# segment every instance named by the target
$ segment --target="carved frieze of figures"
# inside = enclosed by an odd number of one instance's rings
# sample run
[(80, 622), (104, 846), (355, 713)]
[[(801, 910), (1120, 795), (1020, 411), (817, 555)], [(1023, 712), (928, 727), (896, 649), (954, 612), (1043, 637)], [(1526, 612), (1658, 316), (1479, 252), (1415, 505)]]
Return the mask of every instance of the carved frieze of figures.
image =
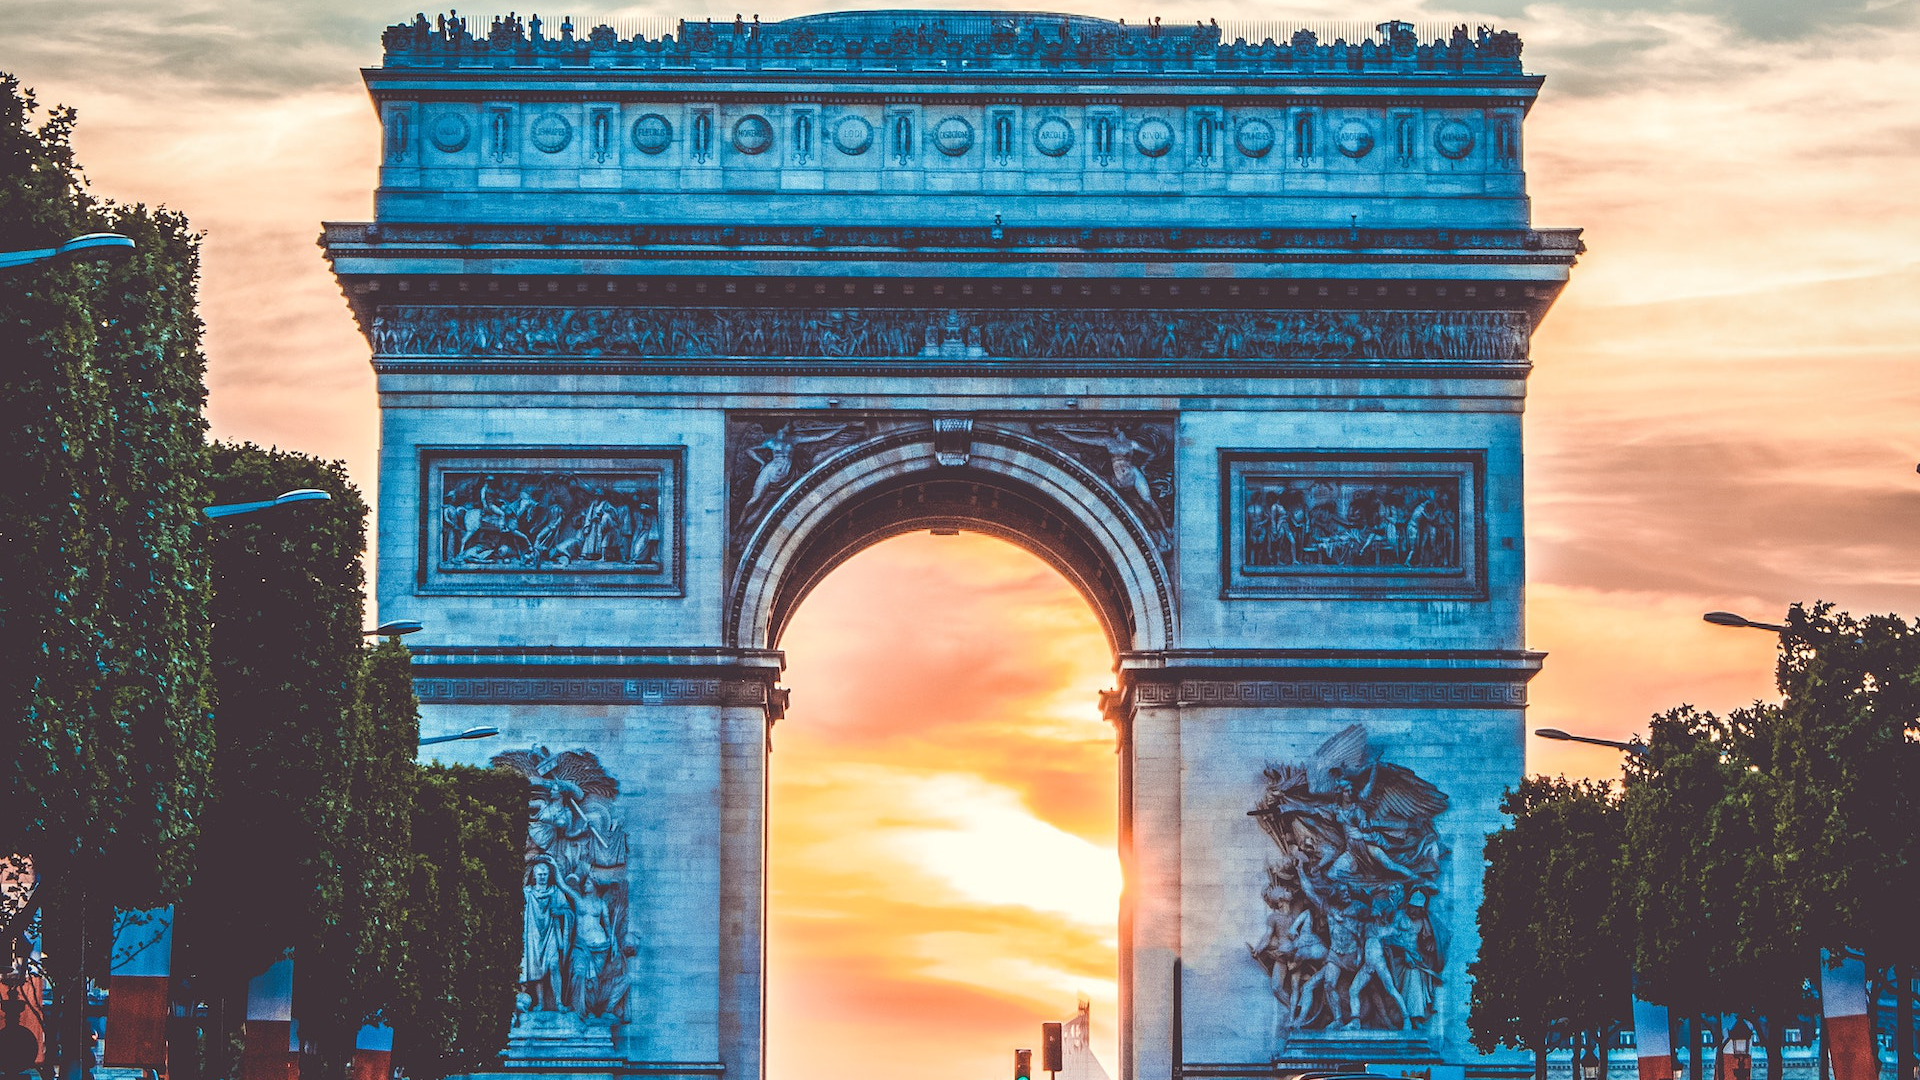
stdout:
[(630, 923), (628, 879), (629, 839), (616, 804), (619, 787), (594, 754), (578, 748), (556, 752), (537, 746), (496, 755), (490, 762), (526, 776), (529, 786), (529, 815), (523, 883), (524, 901), (520, 981), (514, 1017), (514, 1035), (551, 1038), (579, 1037), (628, 1019), (631, 960), (640, 943)]
[(657, 572), (662, 558), (659, 475), (650, 473), (582, 475), (556, 472), (448, 472), (444, 474), (440, 526), (440, 555), (442, 567), (479, 566), (632, 569)]
[(469, 450), (435, 454), (427, 461), (425, 503), (433, 509), (423, 522), (421, 579), (424, 585), (451, 589), (540, 588), (569, 581), (595, 588), (630, 585), (651, 593), (676, 589), (679, 565), (678, 451), (623, 449), (592, 458), (527, 450), (511, 452)]
[(378, 309), (370, 327), (374, 352), (381, 357), (943, 358), (950, 357), (1137, 359), (1360, 360), (1413, 359), (1509, 362), (1526, 359), (1530, 321), (1521, 311), (1017, 310), (861, 308), (820, 309), (668, 307), (461, 307), (391, 306)]
[(1251, 568), (1314, 567), (1393, 567), (1453, 569), (1459, 567), (1458, 478), (1348, 480), (1279, 477), (1250, 480), (1243, 515), (1245, 564)]
[(1377, 1031), (1419, 1036), (1434, 1018), (1436, 991), (1447, 975), (1446, 899), (1441, 875), (1449, 853), (1433, 823), (1448, 807), (1449, 797), (1406, 767), (1388, 762), (1369, 743), (1362, 725), (1353, 724), (1326, 740), (1307, 761), (1266, 766), (1262, 796), (1251, 814), (1275, 845), (1263, 891), (1268, 916), (1264, 938), (1248, 945), (1252, 960), (1265, 971), (1278, 1006), (1278, 1043), (1324, 1031)]
[(1127, 416), (1108, 419), (1093, 417), (1074, 423), (1038, 423), (1031, 425), (1035, 436), (1073, 457), (1099, 476), (1139, 519), (1160, 552), (1167, 553), (1173, 549), (1172, 519), (1175, 490), (1173, 472), (1173, 435), (1171, 421)]
[(819, 461), (846, 446), (865, 440), (872, 433), (872, 421), (854, 418), (846, 420), (789, 416), (747, 416), (730, 418), (726, 445), (731, 539), (737, 548), (769, 508)]
[(1222, 456), (1226, 477), (1221, 515), (1229, 595), (1446, 596), (1477, 595), (1482, 587), (1481, 463), (1478, 453), (1425, 453), (1388, 457), (1349, 454), (1230, 452)]

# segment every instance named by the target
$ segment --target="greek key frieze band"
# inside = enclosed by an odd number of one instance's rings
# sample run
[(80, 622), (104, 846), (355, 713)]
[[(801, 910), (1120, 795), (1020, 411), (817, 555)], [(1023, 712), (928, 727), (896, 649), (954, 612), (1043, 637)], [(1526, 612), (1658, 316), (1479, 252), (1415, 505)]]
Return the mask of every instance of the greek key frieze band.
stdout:
[(1524, 681), (1481, 681), (1239, 680), (1225, 679), (1170, 682), (1140, 682), (1132, 692), (1136, 706), (1196, 705), (1230, 707), (1305, 707), (1328, 706), (1426, 708), (1437, 707), (1476, 708), (1522, 707), (1528, 703)]
[(588, 704), (765, 706), (776, 703), (777, 692), (764, 680), (745, 678), (416, 677), (414, 681), (415, 693), (423, 704), (470, 704), (583, 705)]

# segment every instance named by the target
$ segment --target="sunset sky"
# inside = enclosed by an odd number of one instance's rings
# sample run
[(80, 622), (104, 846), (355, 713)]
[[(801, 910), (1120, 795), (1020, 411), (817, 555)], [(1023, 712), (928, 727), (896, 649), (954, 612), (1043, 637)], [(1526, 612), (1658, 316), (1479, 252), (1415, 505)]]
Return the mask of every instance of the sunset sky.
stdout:
[[(1913, 0), (1575, 0), (1569, 3), (1178, 3), (1133, 10), (1074, 0), (1058, 8), (1109, 17), (1498, 23), (1523, 34), (1527, 67), (1549, 78), (1526, 129), (1535, 224), (1585, 227), (1589, 252), (1537, 338), (1527, 415), (1531, 646), (1550, 653), (1527, 723), (1624, 738), (1653, 712), (1684, 701), (1722, 710), (1771, 692), (1773, 642), (1767, 634), (1708, 627), (1698, 615), (1720, 607), (1768, 618), (1796, 599), (1828, 598), (1856, 611), (1920, 612), (1920, 113), (1920, 4)], [(1008, 1047), (1033, 1044), (1037, 1022), (1070, 1015), (1077, 991), (1092, 997), (1102, 1059), (1115, 1066), (1115, 786), (1112, 732), (1097, 716), (1093, 692), (1112, 683), (1104, 642), (1087, 606), (1040, 561), (995, 540), (914, 536), (879, 545), (838, 570), (802, 608), (787, 638), (794, 706), (774, 734), (771, 1026), (773, 1080), (826, 1080), (909, 1060), (925, 1080), (1001, 1079)], [(366, 351), (314, 243), (319, 221), (367, 218), (380, 136), (356, 69), (379, 61), (379, 29), (414, 13), (389, 1), (211, 3), (204, 0), (9, 0), (0, 64), (51, 101), (79, 107), (78, 149), (98, 193), (182, 209), (206, 235), (204, 285), (214, 432), (346, 460), (362, 487), (373, 487), (377, 416)], [(1612, 775), (1614, 753), (1533, 742), (1536, 771)], [(728, 10), (634, 5), (604, 14), (733, 18)], [(766, 20), (818, 9), (781, 0), (758, 8)]]

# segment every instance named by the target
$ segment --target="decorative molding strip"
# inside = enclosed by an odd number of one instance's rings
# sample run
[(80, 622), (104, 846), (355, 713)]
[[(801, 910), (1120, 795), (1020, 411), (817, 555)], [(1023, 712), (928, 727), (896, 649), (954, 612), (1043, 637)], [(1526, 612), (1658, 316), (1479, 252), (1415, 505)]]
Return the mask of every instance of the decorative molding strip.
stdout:
[(973, 359), (1144, 358), (1323, 360), (1428, 359), (1512, 362), (1526, 359), (1532, 319), (1523, 311), (1447, 311), (1023, 310), (944, 308), (691, 308), (680, 306), (394, 306), (378, 307), (370, 326), (374, 352), (380, 357), (736, 357)]
[(1228, 707), (1299, 707), (1500, 708), (1525, 706), (1528, 698), (1524, 681), (1476, 682), (1459, 681), (1203, 680), (1191, 679), (1174, 682), (1138, 682), (1133, 690), (1133, 701), (1138, 706), (1194, 705)]
[(628, 678), (486, 677), (465, 678), (415, 677), (415, 694), (424, 705), (532, 704), (584, 705), (593, 704), (775, 706), (782, 695), (765, 680), (748, 678)]
[(987, 249), (997, 261), (1008, 257), (1008, 249), (1145, 249), (1177, 252), (1193, 249), (1306, 250), (1323, 259), (1336, 252), (1366, 253), (1372, 259), (1384, 250), (1403, 260), (1402, 252), (1497, 252), (1551, 253), (1562, 263), (1585, 251), (1579, 229), (1397, 228), (1106, 227), (994, 226), (947, 225), (932, 227), (897, 226), (664, 224), (658, 225), (583, 224), (558, 225), (397, 222), (359, 223), (341, 222), (323, 224), (323, 245), (335, 256), (368, 246), (393, 247), (408, 245), (532, 248), (544, 252), (571, 246), (592, 248), (719, 247), (729, 251), (765, 247), (820, 249), (857, 248), (938, 249)]

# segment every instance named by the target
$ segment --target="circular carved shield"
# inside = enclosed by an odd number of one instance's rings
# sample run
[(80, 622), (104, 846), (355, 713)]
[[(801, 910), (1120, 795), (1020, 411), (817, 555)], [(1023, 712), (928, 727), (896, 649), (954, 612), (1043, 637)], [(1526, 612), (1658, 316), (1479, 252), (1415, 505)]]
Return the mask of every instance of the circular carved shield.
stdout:
[(569, 121), (560, 115), (548, 113), (535, 120), (529, 131), (529, 139), (537, 149), (549, 154), (557, 154), (567, 147), (571, 139), (573, 127)]
[(651, 113), (642, 116), (636, 120), (632, 126), (631, 138), (635, 148), (646, 154), (653, 155), (661, 153), (670, 146), (672, 139), (672, 125), (662, 114)]
[(1439, 153), (1451, 160), (1462, 160), (1472, 151), (1475, 141), (1472, 131), (1464, 122), (1457, 120), (1448, 120), (1437, 127), (1434, 136), (1434, 146)]
[(429, 137), (434, 146), (444, 153), (455, 153), (465, 148), (470, 138), (470, 127), (465, 118), (456, 114), (444, 114), (435, 120), (430, 130)]
[(1262, 119), (1250, 119), (1240, 124), (1237, 129), (1235, 139), (1238, 149), (1246, 156), (1252, 158), (1262, 158), (1272, 150), (1276, 141), (1276, 132), (1271, 124)]
[(850, 156), (857, 156), (866, 152), (871, 146), (873, 134), (873, 127), (866, 119), (856, 116), (848, 116), (841, 119), (834, 128), (833, 139), (834, 145), (843, 153)]
[(771, 147), (774, 133), (771, 124), (763, 117), (757, 114), (750, 114), (740, 119), (735, 125), (733, 133), (733, 144), (736, 150), (746, 155), (757, 155)]
[(1168, 153), (1173, 145), (1174, 135), (1172, 127), (1166, 121), (1156, 118), (1149, 118), (1141, 123), (1136, 133), (1135, 146), (1142, 155), (1151, 158), (1159, 158)]
[(1362, 121), (1349, 119), (1341, 125), (1336, 134), (1336, 145), (1342, 154), (1353, 159), (1358, 159), (1367, 155), (1374, 146), (1374, 138), (1371, 128)]
[(956, 116), (941, 121), (933, 130), (933, 141), (938, 150), (945, 155), (957, 157), (964, 154), (972, 147), (975, 135), (973, 126), (963, 118)]
[(1072, 148), (1074, 141), (1074, 132), (1066, 120), (1056, 117), (1050, 117), (1040, 122), (1036, 127), (1034, 135), (1034, 143), (1037, 150), (1046, 156), (1057, 157), (1064, 155)]

